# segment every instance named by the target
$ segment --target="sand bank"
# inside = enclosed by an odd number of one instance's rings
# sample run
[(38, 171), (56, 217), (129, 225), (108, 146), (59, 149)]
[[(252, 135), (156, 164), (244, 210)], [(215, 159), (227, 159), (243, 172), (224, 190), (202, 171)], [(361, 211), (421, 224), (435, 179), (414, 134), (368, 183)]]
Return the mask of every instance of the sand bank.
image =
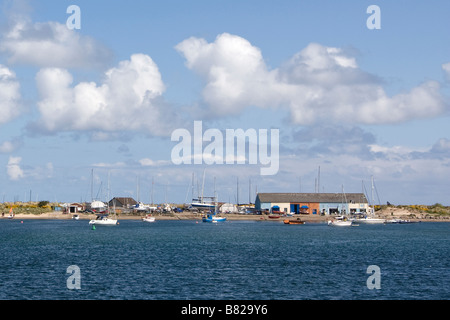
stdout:
[[(407, 219), (413, 221), (437, 221), (450, 222), (450, 216), (436, 216), (411, 212), (407, 210), (395, 208), (391, 208), (377, 212), (377, 217), (388, 219), (393, 219), (397, 218), (402, 219)], [(16, 214), (14, 218), (16, 220), (40, 219), (57, 220), (67, 220), (72, 219), (73, 215), (71, 214), (64, 214), (60, 212), (47, 212), (49, 213), (37, 214)], [(203, 215), (200, 213), (182, 212), (184, 213), (168, 214), (156, 214), (152, 215), (158, 220), (201, 220)], [(266, 215), (253, 215), (231, 214), (223, 214), (230, 221), (244, 220), (253, 221), (282, 221), (285, 219), (289, 219), (289, 217), (282, 217), (278, 219), (271, 219)], [(306, 215), (302, 215), (298, 217), (303, 221), (311, 223), (321, 223), (332, 219), (334, 216)], [(144, 216), (132, 215), (118, 215), (115, 217), (119, 220), (139, 220)], [(92, 214), (79, 214), (80, 220), (89, 220), (96, 219), (96, 215)], [(7, 214), (3, 217), (0, 217), (0, 219), (8, 219)], [(291, 219), (296, 219), (297, 217), (291, 217)]]

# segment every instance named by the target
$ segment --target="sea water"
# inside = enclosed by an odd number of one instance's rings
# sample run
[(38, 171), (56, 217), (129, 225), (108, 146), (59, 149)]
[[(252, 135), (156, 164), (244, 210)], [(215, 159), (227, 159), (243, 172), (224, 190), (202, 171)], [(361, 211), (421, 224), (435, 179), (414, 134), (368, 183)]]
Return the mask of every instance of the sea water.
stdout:
[[(422, 223), (399, 225), (362, 225), (355, 227), (331, 227), (324, 224), (287, 225), (280, 222), (235, 221), (213, 224), (194, 221), (158, 221), (154, 223), (144, 223), (140, 221), (120, 221), (120, 225), (111, 227), (99, 226), (93, 231), (85, 221), (63, 220), (0, 220), (0, 299), (64, 300), (69, 299), (186, 300), (247, 300), (362, 299), (450, 299), (450, 223)], [(367, 271), (370, 266), (379, 266), (379, 288), (370, 288), (368, 279), (374, 275)], [(69, 285), (76, 275), (79, 288)], [(77, 274), (72, 273), (73, 265), (79, 270)]]

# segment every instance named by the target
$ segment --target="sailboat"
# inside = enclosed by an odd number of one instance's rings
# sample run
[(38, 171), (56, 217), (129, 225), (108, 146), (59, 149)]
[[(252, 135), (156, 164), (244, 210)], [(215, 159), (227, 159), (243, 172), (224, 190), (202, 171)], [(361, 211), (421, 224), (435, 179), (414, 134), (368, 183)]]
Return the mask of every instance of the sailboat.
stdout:
[(342, 216), (340, 217), (336, 217), (336, 220), (332, 220), (328, 221), (328, 225), (331, 226), (352, 226), (352, 221)]
[[(198, 196), (198, 198), (193, 198), (191, 203), (190, 204), (190, 208), (195, 208), (201, 210), (213, 210), (215, 209), (215, 205), (216, 197), (212, 197), (204, 196), (204, 192), (205, 176), (206, 168), (203, 173), (203, 177), (202, 188), (201, 196)], [(192, 189), (194, 185), (194, 181), (192, 182)], [(193, 181), (194, 180), (194, 175), (193, 177)], [(193, 194), (193, 189), (192, 192)]]
[(108, 218), (108, 214), (98, 214), (97, 217), (98, 218), (94, 220), (90, 220), (89, 225), (99, 225), (112, 226), (117, 225), (118, 220)]
[(215, 204), (214, 211), (212, 210), (205, 216), (202, 219), (203, 222), (215, 223), (220, 222), (224, 222), (228, 219), (226, 217), (222, 217), (217, 215), (218, 210), (217, 209), (217, 201)]
[[(101, 213), (97, 214), (97, 218), (94, 220), (90, 220), (89, 225), (93, 225), (93, 228), (98, 225), (109, 226), (114, 226), (118, 224), (118, 220), (116, 219), (112, 219), (108, 218), (109, 212), (109, 202), (107, 208), (107, 213)], [(91, 191), (92, 193), (93, 177), (93, 169), (92, 172)], [(108, 194), (109, 192), (109, 172), (108, 174)], [(114, 214), (115, 212), (115, 201), (114, 203)], [(93, 196), (91, 193), (91, 197)], [(94, 203), (94, 202), (95, 201), (91, 202)]]
[(328, 225), (331, 226), (340, 226), (338, 227), (352, 226), (353, 222), (346, 217), (345, 215), (347, 209), (343, 208), (345, 207), (344, 203), (347, 203), (347, 200), (346, 195), (344, 191), (344, 187), (342, 184), (342, 196), (341, 209), (341, 213), (344, 213), (344, 215), (339, 216), (335, 217), (336, 218), (329, 221), (328, 220)]
[(11, 206), (9, 213), (8, 219), (13, 219), (15, 215), (13, 211), (13, 209)]
[(214, 197), (213, 197), (215, 202), (214, 205), (214, 209), (210, 211), (210, 213), (203, 217), (202, 220), (203, 222), (212, 223), (224, 222), (228, 219), (225, 217), (217, 216), (218, 209), (217, 206), (217, 197), (216, 192), (214, 187)]
[(374, 181), (372, 175), (371, 179), (372, 191), (372, 207), (369, 207), (370, 213), (371, 216), (365, 215), (364, 217), (355, 219), (353, 220), (359, 223), (372, 224), (383, 224), (387, 221), (386, 220), (381, 218), (377, 218), (373, 217), (375, 211), (373, 201)]

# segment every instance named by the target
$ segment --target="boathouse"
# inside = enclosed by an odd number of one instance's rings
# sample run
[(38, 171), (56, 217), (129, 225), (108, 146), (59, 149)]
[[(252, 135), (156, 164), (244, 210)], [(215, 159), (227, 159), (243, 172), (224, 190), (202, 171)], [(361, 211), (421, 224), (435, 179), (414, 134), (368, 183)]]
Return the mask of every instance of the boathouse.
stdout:
[(129, 209), (137, 205), (138, 203), (133, 198), (127, 197), (116, 197), (109, 201), (109, 207), (111, 208), (115, 207), (117, 209)]
[(320, 214), (324, 215), (335, 214), (364, 213), (369, 211), (369, 205), (366, 196), (362, 193), (350, 193), (346, 194), (338, 193), (258, 193), (255, 202), (255, 210), (269, 213), (276, 212), (281, 212), (287, 214)]

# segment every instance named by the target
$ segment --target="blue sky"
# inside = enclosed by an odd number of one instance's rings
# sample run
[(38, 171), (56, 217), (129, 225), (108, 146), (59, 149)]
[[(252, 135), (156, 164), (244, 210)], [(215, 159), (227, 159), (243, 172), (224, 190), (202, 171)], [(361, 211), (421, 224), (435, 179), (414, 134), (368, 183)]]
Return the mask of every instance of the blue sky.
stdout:
[[(94, 196), (106, 201), (108, 178), (111, 196), (131, 196), (150, 203), (153, 178), (153, 200), (158, 203), (166, 201), (182, 203), (191, 199), (191, 179), (194, 171), (196, 191), (206, 168), (205, 194), (212, 194), (214, 179), (220, 201), (236, 202), (239, 178), (239, 202), (248, 201), (257, 192), (313, 192), (320, 165), (320, 192), (360, 192), (363, 184), (369, 189), (370, 177), (374, 176), (380, 202), (433, 204), (437, 202), (449, 205), (450, 149), (449, 106), (450, 56), (449, 21), (450, 3), (443, 1), (134, 1), (16, 1), (0, 1), (0, 108), (4, 110), (0, 122), (0, 195), (5, 201), (22, 200), (31, 200), (70, 201), (91, 200), (90, 171), (94, 170)], [(177, 127), (193, 131), (194, 121), (203, 121), (204, 128), (231, 129), (280, 129), (279, 172), (273, 176), (260, 176), (260, 165), (173, 165), (170, 154), (176, 143), (171, 141), (171, 134)], [(366, 25), (368, 6), (379, 5), (381, 12), (381, 30), (369, 30)], [(68, 7), (74, 4), (81, 9), (81, 30), (69, 30), (66, 25)]]

